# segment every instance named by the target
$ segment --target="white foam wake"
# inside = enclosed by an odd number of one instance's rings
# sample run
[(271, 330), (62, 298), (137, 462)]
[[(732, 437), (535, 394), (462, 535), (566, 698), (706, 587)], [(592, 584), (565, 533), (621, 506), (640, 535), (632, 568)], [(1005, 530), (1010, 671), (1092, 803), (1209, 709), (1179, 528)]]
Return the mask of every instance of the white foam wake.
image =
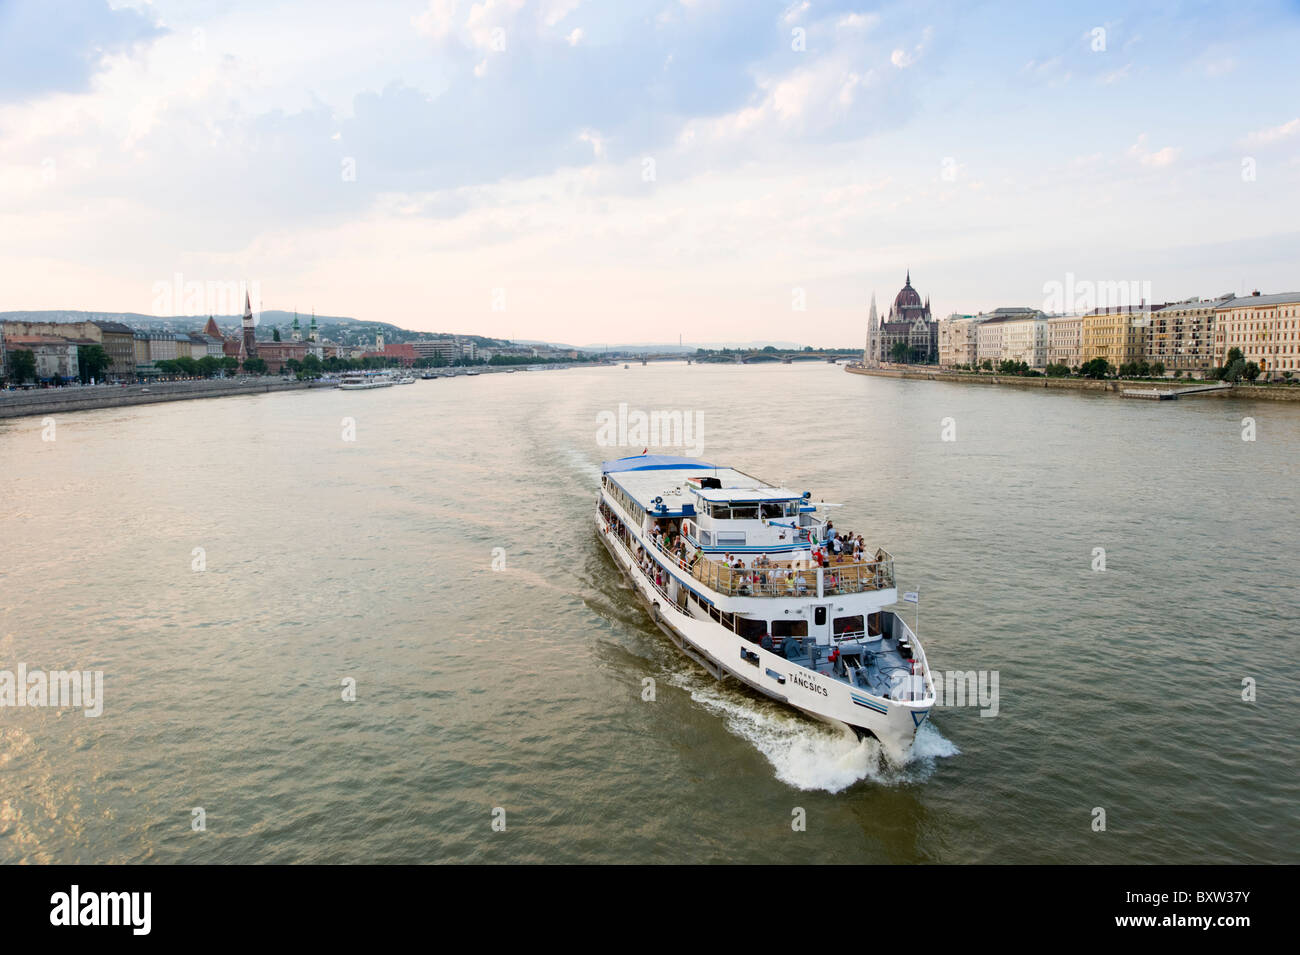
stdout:
[(752, 744), (770, 762), (778, 779), (799, 790), (823, 790), (834, 794), (863, 781), (890, 786), (923, 781), (934, 774), (937, 759), (958, 755), (960, 750), (927, 721), (920, 728), (906, 763), (893, 763), (875, 739), (857, 739), (851, 731), (822, 724), (777, 706), (746, 698), (711, 682), (684, 686), (695, 701), (721, 716), (728, 731)]

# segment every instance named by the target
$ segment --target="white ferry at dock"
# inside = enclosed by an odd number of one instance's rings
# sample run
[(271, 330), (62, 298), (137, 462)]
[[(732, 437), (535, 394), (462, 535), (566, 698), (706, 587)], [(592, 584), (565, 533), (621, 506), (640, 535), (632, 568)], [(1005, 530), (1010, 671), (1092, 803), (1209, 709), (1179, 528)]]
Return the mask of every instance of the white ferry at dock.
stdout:
[(342, 378), (338, 387), (342, 390), (366, 390), (391, 387), (397, 383), (391, 375), (385, 372), (347, 372)]
[[(825, 522), (816, 516), (810, 493), (774, 486), (741, 471), (686, 458), (645, 454), (604, 462), (596, 515), (599, 535), (655, 622), (686, 655), (721, 680), (732, 678), (805, 714), (879, 740), (886, 755), (897, 763), (906, 759), (917, 730), (936, 704), (933, 681), (921, 643), (899, 615), (884, 608), (898, 603), (892, 556), (882, 550), (855, 562), (851, 556), (817, 565), (813, 553), (825, 539)], [(671, 550), (663, 546), (664, 534), (672, 538)]]

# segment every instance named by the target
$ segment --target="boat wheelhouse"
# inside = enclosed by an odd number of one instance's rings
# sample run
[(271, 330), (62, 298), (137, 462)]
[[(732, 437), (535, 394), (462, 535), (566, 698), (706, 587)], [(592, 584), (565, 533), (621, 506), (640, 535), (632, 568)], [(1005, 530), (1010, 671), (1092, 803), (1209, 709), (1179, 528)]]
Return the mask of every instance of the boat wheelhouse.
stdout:
[(604, 462), (596, 518), (601, 537), (658, 626), (690, 657), (720, 679), (735, 678), (756, 690), (812, 716), (878, 739), (891, 759), (902, 760), (936, 700), (931, 676), (920, 641), (899, 615), (885, 608), (897, 603), (893, 556), (881, 549), (836, 557), (827, 553), (833, 524), (819, 517), (810, 494), (770, 484), (745, 472), (688, 458), (645, 454)]

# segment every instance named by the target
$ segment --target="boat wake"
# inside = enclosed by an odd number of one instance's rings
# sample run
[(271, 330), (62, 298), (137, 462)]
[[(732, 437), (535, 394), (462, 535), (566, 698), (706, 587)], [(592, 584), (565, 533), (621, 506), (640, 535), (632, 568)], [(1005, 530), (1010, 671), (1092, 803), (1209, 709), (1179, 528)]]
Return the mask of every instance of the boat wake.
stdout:
[(836, 794), (860, 782), (889, 786), (923, 782), (935, 773), (937, 759), (959, 755), (959, 749), (928, 722), (920, 727), (906, 763), (891, 762), (876, 739), (859, 739), (847, 729), (840, 730), (779, 708), (741, 697), (711, 681), (705, 685), (694, 684), (683, 686), (695, 701), (722, 718), (728, 731), (752, 744), (768, 760), (780, 781), (800, 790), (821, 790)]

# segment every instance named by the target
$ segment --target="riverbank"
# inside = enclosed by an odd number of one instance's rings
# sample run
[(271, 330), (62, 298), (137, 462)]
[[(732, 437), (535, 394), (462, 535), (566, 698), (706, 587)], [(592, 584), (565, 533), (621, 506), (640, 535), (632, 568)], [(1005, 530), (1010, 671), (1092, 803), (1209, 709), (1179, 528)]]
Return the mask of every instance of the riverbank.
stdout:
[[(859, 365), (850, 365), (845, 367), (849, 373), (890, 378), (1008, 386), (1024, 388), (1077, 390), (1109, 394), (1119, 397), (1123, 389), (1139, 387), (1142, 383), (1117, 380), (1008, 376), (992, 374), (968, 374), (916, 367), (904, 368), (865, 368)], [(1237, 385), (1213, 391), (1198, 392), (1195, 397), (1208, 397), (1253, 400), (1300, 401), (1300, 387)], [(1171, 378), (1166, 386), (1176, 390), (1181, 383)]]
[(170, 382), (145, 385), (69, 387), (0, 392), (0, 418), (29, 416), (172, 401), (285, 391), (335, 387), (335, 382), (304, 382), (275, 379), (252, 378), (247, 379)]
[[(251, 377), (246, 378), (167, 382), (122, 386), (105, 385), (34, 389), (27, 391), (0, 391), (0, 419), (171, 401), (284, 391), (337, 387), (337, 380), (289, 381), (276, 377)], [(568, 363), (525, 366), (483, 366), (468, 370), (461, 368), (453, 369), (413, 370), (417, 376), (431, 370), (435, 378), (459, 378), (490, 374), (565, 370), (580, 366)], [(608, 364), (594, 361), (592, 365)]]

